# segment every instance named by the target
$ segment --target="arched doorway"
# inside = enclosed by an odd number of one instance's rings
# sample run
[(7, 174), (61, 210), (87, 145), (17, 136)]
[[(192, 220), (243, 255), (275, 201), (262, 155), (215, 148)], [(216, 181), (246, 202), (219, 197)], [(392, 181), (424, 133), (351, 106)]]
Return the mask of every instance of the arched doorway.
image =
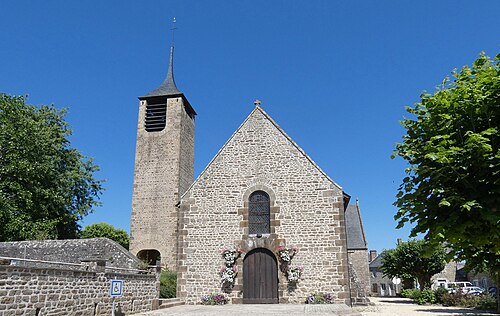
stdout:
[(161, 261), (161, 256), (159, 251), (154, 249), (146, 249), (138, 252), (137, 257), (140, 260), (146, 262), (150, 265), (154, 265), (159, 266)]
[(278, 303), (278, 271), (276, 258), (272, 252), (264, 248), (258, 248), (249, 252), (245, 257), (243, 263), (243, 303), (253, 304), (273, 304)]

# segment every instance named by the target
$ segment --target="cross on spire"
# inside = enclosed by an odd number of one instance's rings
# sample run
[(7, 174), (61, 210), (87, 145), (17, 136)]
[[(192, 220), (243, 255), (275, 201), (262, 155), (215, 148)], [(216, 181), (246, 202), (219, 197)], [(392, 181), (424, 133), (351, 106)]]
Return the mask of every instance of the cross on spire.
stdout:
[(174, 40), (175, 30), (177, 29), (176, 24), (176, 19), (177, 18), (173, 17), (172, 24), (172, 29), (171, 27), (172, 35), (172, 45), (171, 45), (173, 48), (174, 44)]
[(256, 106), (260, 106), (261, 102), (261, 101), (257, 99), (254, 101), (254, 105)]

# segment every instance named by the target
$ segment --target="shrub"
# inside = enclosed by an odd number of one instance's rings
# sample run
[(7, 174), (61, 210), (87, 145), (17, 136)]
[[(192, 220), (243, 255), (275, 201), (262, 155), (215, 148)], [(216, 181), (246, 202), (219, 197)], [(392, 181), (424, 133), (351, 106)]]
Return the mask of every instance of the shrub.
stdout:
[(318, 293), (308, 296), (307, 301), (306, 299), (306, 304), (332, 304), (333, 302), (333, 295), (329, 293), (325, 294)]
[(421, 291), (418, 289), (403, 289), (401, 292), (401, 296), (407, 298), (413, 299), (414, 300), (418, 300), (421, 294)]
[(495, 310), (497, 306), (496, 299), (493, 297), (489, 295), (482, 295), (484, 296), (480, 296), (476, 306), (475, 307), (476, 309), (485, 310)]
[(419, 297), (416, 299), (419, 305), (424, 305), (422, 304), (430, 303), (432, 304), (436, 302), (435, 292), (433, 290), (429, 289), (425, 289), (421, 291)]
[(176, 296), (176, 291), (177, 279), (176, 272), (168, 270), (164, 270), (161, 272), (160, 279), (160, 298), (175, 298)]
[(443, 295), (447, 294), (448, 292), (448, 290), (446, 288), (440, 287), (434, 291), (436, 302), (437, 303), (441, 304), (443, 303), (442, 299)]
[(212, 294), (204, 296), (201, 299), (201, 304), (204, 305), (222, 305), (227, 304), (229, 300), (225, 295), (221, 294)]
[(454, 293), (446, 293), (442, 295), (442, 304), (445, 306), (462, 306), (465, 299), (465, 295), (460, 291), (458, 291)]

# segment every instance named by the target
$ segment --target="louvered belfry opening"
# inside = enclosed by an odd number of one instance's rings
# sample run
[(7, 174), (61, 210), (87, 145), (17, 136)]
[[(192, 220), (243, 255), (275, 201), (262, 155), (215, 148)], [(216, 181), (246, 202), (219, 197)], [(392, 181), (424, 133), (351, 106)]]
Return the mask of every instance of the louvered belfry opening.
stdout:
[(166, 103), (162, 103), (152, 102), (147, 102), (146, 107), (145, 124), (145, 128), (147, 132), (156, 132), (164, 130), (166, 126), (166, 110), (167, 108)]
[(248, 223), (249, 234), (270, 234), (270, 201), (269, 196), (266, 192), (262, 191), (255, 191), (250, 195), (249, 200), (249, 206), (248, 210), (249, 214)]

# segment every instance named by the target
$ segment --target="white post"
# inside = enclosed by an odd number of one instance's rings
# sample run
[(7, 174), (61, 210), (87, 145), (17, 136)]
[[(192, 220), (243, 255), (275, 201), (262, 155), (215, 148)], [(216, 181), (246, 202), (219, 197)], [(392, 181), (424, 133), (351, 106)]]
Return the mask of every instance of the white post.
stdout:
[(112, 302), (112, 316), (115, 316), (115, 297), (113, 297)]

